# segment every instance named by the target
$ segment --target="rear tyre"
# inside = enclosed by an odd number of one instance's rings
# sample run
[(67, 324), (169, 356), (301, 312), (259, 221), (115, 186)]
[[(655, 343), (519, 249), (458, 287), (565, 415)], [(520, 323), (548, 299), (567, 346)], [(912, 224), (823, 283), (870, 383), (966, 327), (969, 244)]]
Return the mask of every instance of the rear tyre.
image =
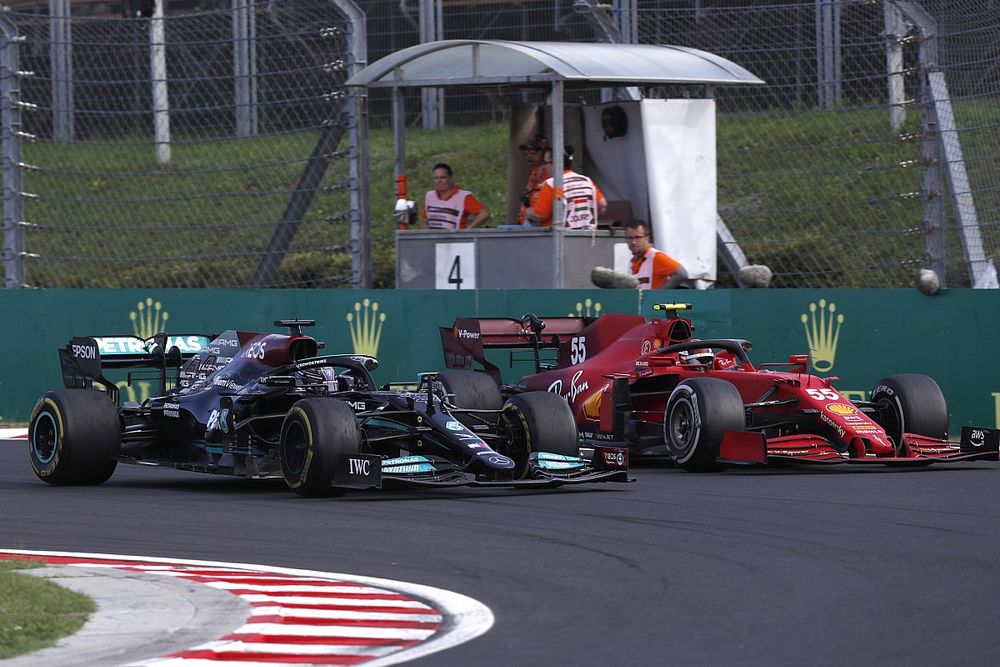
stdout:
[(341, 455), (360, 452), (361, 434), (353, 409), (343, 401), (327, 398), (310, 398), (297, 401), (286, 416), (281, 431), (279, 449), (282, 473), (287, 486), (299, 495), (312, 498), (343, 495), (344, 491), (333, 486), (336, 462)]
[(738, 391), (731, 383), (715, 378), (692, 378), (679, 383), (670, 395), (664, 414), (664, 440), (671, 457), (684, 469), (693, 472), (716, 471), (722, 467), (717, 461), (722, 440), (726, 431), (733, 430), (742, 431), (745, 427), (744, 406)]
[[(459, 408), (471, 410), (500, 410), (504, 403), (499, 387), (490, 375), (478, 372), (452, 369), (438, 372), (437, 379), (447, 394), (452, 394), (451, 402)], [(497, 421), (496, 415), (483, 414), (479, 415), (457, 413), (456, 417), (467, 426), (484, 423), (495, 425)]]
[(930, 377), (920, 374), (899, 374), (884, 378), (875, 384), (870, 401), (877, 408), (873, 419), (884, 429), (896, 448), (897, 454), (901, 454), (902, 433), (912, 433), (936, 438), (947, 439), (949, 429), (949, 417), (946, 401), (938, 384)]
[(107, 395), (98, 391), (82, 389), (65, 389), (47, 392), (40, 397), (32, 412), (28, 432), (28, 452), (33, 471), (42, 481), (55, 485), (95, 485), (105, 482), (113, 473), (117, 465), (115, 458), (119, 451), (121, 440), (121, 423), (117, 407)]
[(514, 479), (524, 479), (528, 474), (530, 453), (541, 451), (576, 457), (580, 456), (578, 432), (572, 411), (564, 398), (556, 394), (538, 391), (515, 395), (506, 401), (501, 414), (502, 426), (501, 431), (505, 431), (508, 437), (506, 447), (500, 452), (515, 461)]

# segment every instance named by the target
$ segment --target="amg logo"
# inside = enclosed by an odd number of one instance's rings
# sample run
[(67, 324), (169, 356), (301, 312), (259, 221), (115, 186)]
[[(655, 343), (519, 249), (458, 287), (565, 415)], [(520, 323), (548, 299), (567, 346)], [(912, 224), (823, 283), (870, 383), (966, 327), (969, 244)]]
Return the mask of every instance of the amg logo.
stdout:
[(469, 331), (465, 329), (458, 329), (458, 337), (461, 339), (468, 339), (477, 340), (480, 338), (481, 334), (478, 332)]
[(74, 344), (72, 346), (72, 353), (74, 357), (84, 359), (97, 359), (97, 350), (96, 346), (90, 346)]
[(363, 401), (347, 401), (348, 405), (353, 409), (357, 411), (366, 411), (366, 403)]
[(350, 474), (355, 475), (367, 476), (371, 474), (371, 462), (366, 459), (361, 459), (349, 458), (348, 461)]

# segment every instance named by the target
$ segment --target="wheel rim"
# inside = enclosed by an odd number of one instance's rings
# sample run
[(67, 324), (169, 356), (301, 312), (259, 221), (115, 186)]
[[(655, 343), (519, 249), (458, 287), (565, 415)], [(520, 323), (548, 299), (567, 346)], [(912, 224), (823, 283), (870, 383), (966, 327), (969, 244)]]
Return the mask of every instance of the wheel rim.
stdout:
[(307, 453), (307, 442), (305, 429), (298, 423), (291, 423), (284, 433), (282, 452), (286, 470), (293, 475), (297, 475), (301, 473), (304, 467)]
[(515, 477), (522, 474), (526, 470), (529, 454), (526, 444), (527, 438), (523, 426), (518, 419), (510, 417), (504, 413), (498, 424), (498, 432), (504, 445), (504, 451), (499, 452), (512, 459), (515, 463), (516, 467), (512, 472)]
[(43, 412), (37, 417), (32, 431), (31, 444), (33, 455), (40, 464), (47, 465), (54, 460), (58, 447), (58, 431), (53, 416), (47, 412)]
[(882, 426), (886, 433), (892, 441), (897, 451), (901, 448), (901, 443), (903, 427), (900, 408), (892, 398), (882, 397), (873, 402), (877, 404), (875, 421)]
[(679, 400), (671, 411), (668, 425), (670, 446), (681, 456), (690, 450), (695, 430), (694, 418), (692, 406), (687, 400)]

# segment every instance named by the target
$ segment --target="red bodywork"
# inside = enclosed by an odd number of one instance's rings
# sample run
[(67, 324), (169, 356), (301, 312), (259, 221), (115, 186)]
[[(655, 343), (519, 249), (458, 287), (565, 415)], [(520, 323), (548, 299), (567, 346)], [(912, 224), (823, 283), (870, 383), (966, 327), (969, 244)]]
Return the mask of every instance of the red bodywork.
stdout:
[[(639, 451), (664, 444), (664, 416), (670, 394), (682, 380), (699, 377), (721, 378), (735, 386), (744, 404), (746, 423), (744, 431), (727, 430), (719, 448), (719, 461), (745, 464), (790, 461), (837, 463), (923, 464), (940, 460), (998, 459), (997, 447), (971, 447), (945, 440), (905, 432), (896, 444), (878, 421), (877, 406), (848, 400), (833, 387), (834, 378), (808, 374), (808, 354), (791, 355), (786, 362), (754, 365), (747, 356), (752, 344), (742, 339), (694, 339), (692, 321), (676, 314), (683, 306), (665, 305), (656, 307), (668, 311), (667, 318), (648, 319), (638, 315), (606, 314), (596, 318), (567, 317), (510, 319), (506, 318), (458, 318), (452, 327), (441, 327), (446, 367), (473, 370), (475, 361), (500, 383), (500, 369), (486, 358), (485, 349), (535, 350), (536, 373), (523, 377), (517, 384), (503, 386), (505, 392), (544, 390), (564, 395), (572, 407), (584, 442), (623, 445)], [(692, 349), (711, 347), (717, 352), (709, 364), (686, 363), (684, 357)], [(987, 428), (989, 443), (995, 442), (996, 433)]]

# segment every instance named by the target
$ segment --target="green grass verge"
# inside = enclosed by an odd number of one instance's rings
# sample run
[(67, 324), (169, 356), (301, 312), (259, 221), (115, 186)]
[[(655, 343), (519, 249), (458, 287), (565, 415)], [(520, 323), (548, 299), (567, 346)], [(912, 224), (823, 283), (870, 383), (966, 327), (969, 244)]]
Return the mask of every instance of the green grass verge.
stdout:
[(61, 638), (72, 634), (80, 629), (95, 609), (93, 601), (88, 597), (63, 588), (52, 581), (16, 572), (23, 569), (42, 566), (41, 562), (21, 560), (0, 560), (0, 660), (35, 651), (55, 644)]

